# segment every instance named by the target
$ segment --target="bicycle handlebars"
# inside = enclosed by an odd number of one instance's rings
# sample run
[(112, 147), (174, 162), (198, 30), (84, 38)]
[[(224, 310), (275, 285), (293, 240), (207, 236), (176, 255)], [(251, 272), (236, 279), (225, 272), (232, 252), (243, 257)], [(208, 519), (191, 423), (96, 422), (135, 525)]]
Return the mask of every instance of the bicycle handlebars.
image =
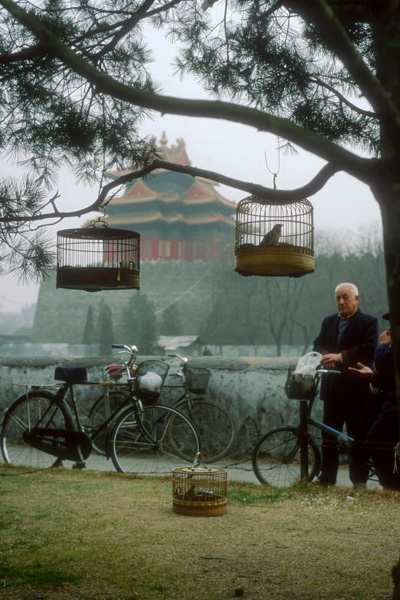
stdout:
[(320, 374), (318, 373), (325, 374), (342, 374), (342, 372), (338, 370), (318, 368), (318, 366), (316, 370), (316, 375)]
[(130, 346), (122, 344), (112, 344), (112, 348), (115, 349), (122, 349), (131, 354), (137, 353), (138, 352), (138, 348), (134, 345)]
[(112, 344), (112, 348), (115, 349), (122, 349), (122, 350), (121, 354), (125, 352), (129, 353), (130, 354), (130, 358), (127, 362), (128, 365), (131, 365), (136, 359), (138, 351), (138, 348), (134, 345), (130, 346), (121, 344)]
[(171, 358), (172, 358), (176, 357), (180, 359), (183, 364), (187, 362), (188, 362), (188, 358), (182, 356), (178, 354), (168, 354), (167, 356)]

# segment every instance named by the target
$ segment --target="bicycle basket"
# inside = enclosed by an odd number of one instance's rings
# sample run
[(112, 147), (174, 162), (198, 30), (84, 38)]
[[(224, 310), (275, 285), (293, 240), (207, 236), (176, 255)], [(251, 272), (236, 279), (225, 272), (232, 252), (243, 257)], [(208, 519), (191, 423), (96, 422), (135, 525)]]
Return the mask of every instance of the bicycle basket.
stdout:
[(135, 387), (135, 392), (138, 398), (145, 400), (149, 400), (156, 401), (160, 395), (164, 381), (167, 375), (169, 369), (169, 365), (162, 361), (150, 360), (145, 360), (137, 368), (136, 372)]
[(210, 371), (206, 369), (200, 368), (195, 368), (191, 367), (185, 369), (186, 381), (189, 391), (196, 394), (205, 393), (207, 389), (208, 382), (210, 377)]
[(289, 367), (288, 374), (285, 386), (285, 391), (289, 399), (310, 400), (315, 397), (317, 390), (318, 382), (313, 375), (297, 373), (294, 372), (296, 367)]

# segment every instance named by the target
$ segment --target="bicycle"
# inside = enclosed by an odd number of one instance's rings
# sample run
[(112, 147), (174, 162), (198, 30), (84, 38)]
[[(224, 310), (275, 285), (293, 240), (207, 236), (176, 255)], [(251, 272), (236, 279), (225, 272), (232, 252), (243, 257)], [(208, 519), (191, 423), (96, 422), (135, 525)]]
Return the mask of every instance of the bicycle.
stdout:
[(183, 392), (173, 404), (177, 408), (190, 419), (197, 429), (200, 441), (202, 463), (212, 463), (227, 455), (235, 440), (235, 426), (232, 416), (226, 408), (219, 404), (204, 397), (210, 375), (208, 369), (188, 369), (188, 359), (177, 354), (168, 355), (172, 358), (178, 357), (180, 361), (180, 370), (175, 373), (170, 373), (170, 377), (176, 376), (180, 377), (182, 381), (181, 385), (170, 385), (164, 384), (163, 389), (176, 389), (183, 388)]
[[(125, 365), (129, 395), (125, 398), (126, 406), (119, 408), (97, 427), (85, 426), (82, 422), (73, 390), (74, 385), (88, 385), (85, 367), (56, 367), (55, 378), (63, 383), (45, 387), (27, 385), (25, 394), (16, 400), (6, 411), (2, 424), (0, 444), (4, 460), (8, 463), (42, 468), (61, 466), (64, 461), (74, 461), (74, 468), (83, 468), (93, 449), (93, 440), (102, 432), (106, 432), (106, 457), (111, 459), (117, 471), (141, 474), (153, 474), (168, 473), (190, 455), (192, 463), (196, 458), (200, 450), (198, 435), (195, 428), (186, 417), (173, 407), (154, 404), (169, 367), (160, 361), (144, 361), (137, 369), (134, 377), (130, 374), (128, 364)], [(148, 385), (149, 373), (157, 381), (158, 389)], [(72, 410), (65, 398), (69, 391)], [(126, 346), (120, 346), (130, 353), (131, 349)], [(50, 390), (58, 388), (56, 393)]]
[[(320, 443), (308, 430), (308, 425), (328, 434), (337, 440), (339, 451), (346, 453), (351, 461), (351, 450), (354, 446), (355, 439), (344, 433), (326, 425), (311, 417), (312, 408), (318, 390), (319, 378), (323, 373), (340, 374), (340, 371), (318, 369), (314, 378), (313, 385), (309, 387), (303, 398), (297, 398), (300, 402), (299, 415), (299, 426), (286, 426), (270, 430), (258, 440), (252, 455), (252, 464), (255, 475), (261, 483), (278, 487), (287, 487), (302, 479), (310, 482), (320, 474), (322, 466), (322, 452)], [(369, 479), (373, 478), (375, 474), (371, 460), (369, 464)], [(289, 379), (291, 375), (289, 370)]]

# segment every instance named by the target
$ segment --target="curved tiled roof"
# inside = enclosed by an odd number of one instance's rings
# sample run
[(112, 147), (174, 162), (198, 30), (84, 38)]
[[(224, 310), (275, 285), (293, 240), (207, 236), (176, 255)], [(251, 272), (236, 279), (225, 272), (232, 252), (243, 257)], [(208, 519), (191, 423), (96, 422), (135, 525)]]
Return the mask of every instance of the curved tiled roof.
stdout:
[[(188, 224), (203, 224), (220, 222), (231, 226), (235, 225), (232, 216), (235, 212), (237, 204), (223, 197), (215, 188), (217, 184), (210, 180), (199, 177), (192, 177), (186, 174), (177, 173), (163, 169), (159, 169), (145, 179), (137, 179), (126, 185), (124, 194), (113, 199), (108, 208), (107, 220), (109, 224), (119, 225), (151, 223), (157, 221), (166, 223), (181, 222)], [(160, 141), (158, 152), (166, 160), (184, 165), (190, 165), (183, 139), (178, 139), (176, 145), (168, 146), (168, 142), (164, 133)], [(130, 168), (122, 171), (108, 173), (110, 177), (115, 178), (130, 173)], [(135, 209), (131, 211), (126, 211), (130, 205)], [(196, 214), (192, 214), (195, 206)]]

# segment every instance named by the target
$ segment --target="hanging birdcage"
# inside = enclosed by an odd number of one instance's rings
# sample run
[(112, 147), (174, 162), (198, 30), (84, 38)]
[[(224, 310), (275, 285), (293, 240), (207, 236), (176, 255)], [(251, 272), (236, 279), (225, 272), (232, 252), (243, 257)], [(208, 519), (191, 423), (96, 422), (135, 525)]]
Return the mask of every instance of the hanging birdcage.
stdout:
[(238, 203), (236, 214), (235, 263), (234, 270), (244, 276), (283, 276), (298, 277), (311, 273), (315, 270), (314, 259), (314, 241), (313, 208), (307, 199), (288, 204), (273, 203), (256, 196), (249, 196)]
[(88, 291), (112, 290), (121, 289), (140, 289), (140, 236), (137, 232), (119, 229), (111, 229), (106, 226), (100, 227), (91, 226), (78, 229), (69, 229), (57, 232), (57, 288), (78, 289)]

